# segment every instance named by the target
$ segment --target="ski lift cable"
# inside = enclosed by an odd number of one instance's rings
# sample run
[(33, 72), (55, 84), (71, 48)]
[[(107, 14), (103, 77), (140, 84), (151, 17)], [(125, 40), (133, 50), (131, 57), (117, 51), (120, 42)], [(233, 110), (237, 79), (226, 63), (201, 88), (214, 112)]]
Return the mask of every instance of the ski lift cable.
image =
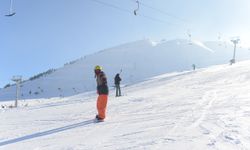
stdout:
[(97, 0), (91, 0), (97, 3), (101, 4), (105, 6), (111, 7), (117, 9), (121, 11), (128, 12), (130, 13), (131, 11), (127, 9), (119, 7), (115, 5), (105, 2)]
[[(160, 9), (156, 8), (153, 7), (141, 2), (141, 0), (139, 3), (139, 0), (131, 0), (134, 4), (134, 2), (138, 3), (138, 7), (139, 9), (139, 5), (144, 7), (147, 8), (151, 9), (160, 13), (167, 16), (176, 19), (174, 20), (178, 20), (183, 23), (184, 23), (189, 26), (190, 25), (186, 19), (183, 19), (179, 17), (169, 13)], [(155, 21), (166, 22), (166, 21), (161, 20), (153, 18), (154, 17), (150, 17), (143, 15), (143, 16), (147, 18)], [(169, 24), (178, 25), (176, 26), (181, 26), (180, 24), (167, 22)], [(136, 15), (137, 15), (136, 13), (136, 9), (134, 13)]]
[[(140, 0), (131, 0), (132, 2), (136, 2), (138, 5), (137, 9), (134, 10), (134, 15), (137, 15), (137, 11), (139, 10), (140, 6), (141, 5), (147, 8), (149, 8), (159, 12), (163, 14), (171, 17), (177, 19), (175, 20), (179, 20), (183, 22), (183, 23), (187, 23), (186, 22), (185, 20), (171, 14), (163, 11), (159, 9), (149, 6), (141, 2), (138, 1)], [(152, 20), (153, 18), (153, 20), (162, 22), (166, 22), (167, 21), (165, 21), (151, 17), (143, 15), (142, 16)], [(180, 26), (179, 24), (167, 22), (168, 24), (171, 24)]]
[(180, 25), (175, 23), (169, 22), (168, 22), (164, 20), (159, 19), (145, 15), (141, 14), (138, 14), (138, 15), (148, 19), (154, 21), (161, 23), (166, 24), (177, 26), (182, 26)]
[[(160, 13), (168, 16), (173, 18), (182, 22), (187, 23), (187, 20), (181, 18), (175, 15), (169, 13), (160, 9), (150, 6), (144, 3), (140, 2), (140, 5), (147, 8), (151, 9)], [(134, 1), (136, 0), (130, 0), (133, 2), (137, 2), (139, 0)]]
[[(103, 5), (117, 9), (121, 11), (127, 12), (127, 13), (131, 14), (131, 10), (119, 7), (115, 5), (105, 2), (98, 0), (91, 0), (98, 3), (99, 3)], [(143, 17), (152, 21), (156, 21), (162, 23), (174, 25), (177, 25), (178, 27), (178, 24), (171, 23), (166, 21), (154, 18), (146, 15), (140, 14), (139, 16)]]
[[(114, 8), (124, 12), (126, 12), (130, 14), (131, 14), (131, 10), (123, 8), (120, 7), (113, 4), (112, 4), (98, 0), (90, 0), (92, 1), (103, 5), (106, 6)], [(181, 25), (169, 22), (159, 19), (145, 15), (144, 16), (141, 12), (140, 14), (137, 14), (140, 16), (150, 20), (156, 22), (167, 24), (178, 26), (179, 26)]]

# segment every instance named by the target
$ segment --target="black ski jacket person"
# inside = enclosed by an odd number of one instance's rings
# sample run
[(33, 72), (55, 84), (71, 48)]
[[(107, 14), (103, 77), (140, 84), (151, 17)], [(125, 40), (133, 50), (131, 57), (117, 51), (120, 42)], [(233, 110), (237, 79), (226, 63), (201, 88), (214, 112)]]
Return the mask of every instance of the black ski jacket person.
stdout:
[(121, 96), (121, 92), (120, 85), (121, 78), (120, 78), (119, 74), (116, 74), (115, 79), (114, 77), (115, 83), (116, 93), (116, 97)]
[(115, 85), (119, 85), (121, 80), (120, 76), (118, 75), (120, 74), (116, 74), (115, 79)]

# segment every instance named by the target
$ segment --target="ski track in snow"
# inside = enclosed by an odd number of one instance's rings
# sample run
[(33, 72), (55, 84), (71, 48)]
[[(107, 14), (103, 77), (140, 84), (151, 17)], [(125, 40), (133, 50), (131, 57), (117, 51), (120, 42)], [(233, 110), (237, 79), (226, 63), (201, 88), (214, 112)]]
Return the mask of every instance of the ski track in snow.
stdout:
[[(209, 112), (209, 110), (211, 107), (213, 103), (216, 99), (217, 96), (216, 91), (210, 91), (206, 92), (204, 96), (203, 95), (202, 99), (196, 108), (195, 107), (192, 111), (193, 114), (197, 114), (201, 116), (196, 120), (195, 121), (195, 122), (190, 126), (195, 128), (200, 125), (204, 120), (206, 116)], [(200, 110), (201, 112), (198, 111)]]

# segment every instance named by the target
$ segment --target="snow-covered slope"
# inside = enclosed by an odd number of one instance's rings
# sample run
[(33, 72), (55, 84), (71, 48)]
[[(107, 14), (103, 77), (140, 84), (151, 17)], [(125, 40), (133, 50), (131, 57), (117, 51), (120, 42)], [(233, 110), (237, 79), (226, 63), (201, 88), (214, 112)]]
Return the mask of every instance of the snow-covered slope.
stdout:
[[(149, 40), (143, 40), (125, 44), (113, 48), (107, 49), (85, 57), (63, 67), (48, 75), (41, 78), (23, 83), (21, 89), (21, 99), (40, 98), (61, 97), (73, 95), (84, 92), (95, 90), (95, 82), (93, 69), (96, 64), (103, 66), (104, 70), (108, 77), (110, 86), (113, 86), (113, 79), (116, 73), (118, 73), (122, 70), (121, 78), (123, 79), (122, 84), (126, 85), (138, 82), (154, 76), (169, 72), (175, 71), (192, 70), (192, 64), (196, 64), (198, 68), (217, 64), (228, 63), (232, 56), (233, 50), (233, 46), (228, 44), (216, 42), (208, 42), (192, 41), (192, 43), (186, 40), (177, 39), (179, 40), (163, 41), (156, 43)], [(15, 86), (4, 89), (0, 89), (0, 100), (11, 100), (15, 98)], [(250, 59), (250, 52), (246, 49), (237, 49), (237, 60)]]
[[(124, 97), (114, 98), (114, 90), (109, 97), (108, 110), (106, 121), (102, 123), (92, 123), (96, 112), (95, 106), (96, 96), (95, 92), (86, 93), (71, 97), (22, 101), (19, 108), (15, 109), (0, 109), (0, 150), (96, 150), (101, 149), (106, 150), (150, 149), (154, 150), (159, 149), (184, 150), (190, 149), (195, 150), (207, 150), (211, 149), (226, 150), (245, 150), (250, 149), (250, 92), (250, 61), (244, 61), (231, 66), (227, 65), (214, 66), (206, 69), (200, 69), (193, 72), (191, 71), (179, 72), (161, 75), (147, 80), (143, 82), (123, 88)], [(1, 104), (6, 104), (11, 102), (1, 102)]]

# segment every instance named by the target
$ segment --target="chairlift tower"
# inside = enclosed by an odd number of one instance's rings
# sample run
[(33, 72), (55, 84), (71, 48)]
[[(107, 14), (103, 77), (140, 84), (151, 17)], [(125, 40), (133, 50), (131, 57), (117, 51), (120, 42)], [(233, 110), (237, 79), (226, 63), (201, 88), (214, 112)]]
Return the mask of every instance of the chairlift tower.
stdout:
[(13, 76), (12, 81), (16, 82), (16, 93), (15, 106), (16, 108), (18, 105), (19, 93), (20, 89), (20, 85), (22, 80), (22, 76)]
[(230, 60), (231, 65), (235, 63), (236, 61), (235, 60), (236, 50), (237, 44), (238, 44), (240, 40), (239, 37), (234, 37), (236, 38), (232, 38), (231, 41), (234, 45), (234, 51), (232, 60)]

